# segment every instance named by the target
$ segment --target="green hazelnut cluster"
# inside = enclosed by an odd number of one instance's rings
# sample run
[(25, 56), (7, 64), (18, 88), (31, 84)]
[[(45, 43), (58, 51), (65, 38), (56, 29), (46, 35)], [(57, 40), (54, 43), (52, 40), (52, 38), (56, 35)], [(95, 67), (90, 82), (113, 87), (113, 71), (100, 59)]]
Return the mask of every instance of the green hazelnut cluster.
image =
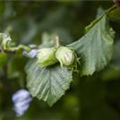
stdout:
[(59, 60), (61, 67), (66, 66), (70, 66), (74, 63), (75, 59), (75, 54), (73, 50), (72, 50), (68, 47), (62, 46), (58, 46), (60, 47), (45, 48), (38, 50), (37, 56), (38, 60), (39, 63), (41, 67), (46, 67), (54, 64), (58, 62)]

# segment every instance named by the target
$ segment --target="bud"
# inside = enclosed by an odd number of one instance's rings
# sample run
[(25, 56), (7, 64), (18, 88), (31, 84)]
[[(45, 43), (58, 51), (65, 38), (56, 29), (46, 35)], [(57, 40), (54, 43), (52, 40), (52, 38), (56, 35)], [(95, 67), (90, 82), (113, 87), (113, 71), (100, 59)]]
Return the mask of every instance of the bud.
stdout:
[(72, 65), (75, 59), (75, 56), (74, 51), (73, 51), (67, 47), (59, 47), (58, 50), (57, 49), (55, 56), (56, 54), (56, 57), (60, 63), (62, 67), (64, 64), (65, 66), (69, 66)]
[(45, 67), (53, 64), (57, 62), (57, 59), (55, 57), (55, 50), (56, 52), (55, 48), (45, 48), (38, 50), (37, 56), (38, 60), (38, 62), (39, 62), (41, 67)]
[(3, 49), (5, 50), (9, 48), (12, 40), (11, 40), (10, 36), (6, 35), (8, 34), (0, 33), (0, 43)]

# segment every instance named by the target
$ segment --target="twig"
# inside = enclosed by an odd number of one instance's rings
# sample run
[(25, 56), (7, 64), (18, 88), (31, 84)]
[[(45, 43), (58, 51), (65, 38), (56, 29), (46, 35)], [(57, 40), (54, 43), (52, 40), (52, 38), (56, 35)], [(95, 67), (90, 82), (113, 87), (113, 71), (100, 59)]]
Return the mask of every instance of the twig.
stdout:
[(119, 10), (120, 13), (120, 0), (114, 0), (114, 1), (117, 6)]
[(55, 36), (55, 38), (54, 42), (56, 47), (59, 47), (60, 45), (59, 36)]

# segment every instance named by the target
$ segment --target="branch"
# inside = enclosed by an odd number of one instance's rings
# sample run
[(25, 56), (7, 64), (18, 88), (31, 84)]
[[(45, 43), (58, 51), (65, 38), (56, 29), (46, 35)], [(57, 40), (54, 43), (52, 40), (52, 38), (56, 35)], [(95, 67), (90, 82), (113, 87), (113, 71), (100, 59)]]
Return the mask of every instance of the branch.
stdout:
[(120, 13), (120, 0), (114, 0), (114, 1), (117, 6), (119, 10)]

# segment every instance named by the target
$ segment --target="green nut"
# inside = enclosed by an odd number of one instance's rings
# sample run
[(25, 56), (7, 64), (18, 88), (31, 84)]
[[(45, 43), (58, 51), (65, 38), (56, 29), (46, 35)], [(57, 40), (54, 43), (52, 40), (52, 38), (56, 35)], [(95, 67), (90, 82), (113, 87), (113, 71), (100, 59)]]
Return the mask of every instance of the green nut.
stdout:
[(38, 51), (37, 56), (38, 60), (38, 64), (39, 63), (41, 67), (45, 67), (53, 64), (57, 62), (57, 60), (55, 56), (55, 53), (56, 49), (54, 48), (44, 48), (39, 50)]
[(61, 66), (66, 65), (64, 66), (69, 66), (73, 64), (75, 59), (75, 57), (74, 50), (73, 52), (70, 48), (61, 46), (61, 47), (58, 48), (55, 54), (56, 57), (59, 62), (60, 62)]

